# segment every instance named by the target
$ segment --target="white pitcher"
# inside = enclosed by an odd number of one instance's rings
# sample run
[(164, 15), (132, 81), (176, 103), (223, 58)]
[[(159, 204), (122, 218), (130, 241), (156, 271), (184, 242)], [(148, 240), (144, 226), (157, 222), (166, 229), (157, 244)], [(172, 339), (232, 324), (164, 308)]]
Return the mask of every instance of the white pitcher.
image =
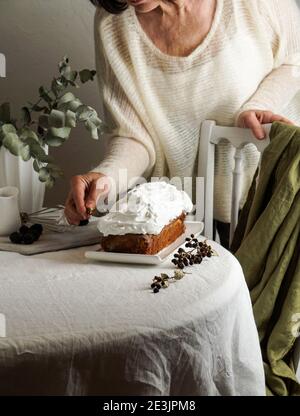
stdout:
[(4, 187), (0, 189), (0, 236), (7, 236), (13, 232), (17, 231), (21, 224), (21, 220), (19, 210), (19, 205), (18, 200), (19, 192), (18, 188), (14, 187)]

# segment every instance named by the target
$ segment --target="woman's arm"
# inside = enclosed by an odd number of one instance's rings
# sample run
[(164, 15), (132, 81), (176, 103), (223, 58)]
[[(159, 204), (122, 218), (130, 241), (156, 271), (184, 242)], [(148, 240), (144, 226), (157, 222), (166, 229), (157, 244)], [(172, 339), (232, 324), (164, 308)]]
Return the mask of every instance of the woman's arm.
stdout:
[[(71, 181), (71, 188), (65, 205), (65, 214), (69, 222), (73, 224), (79, 224), (81, 220), (89, 218), (88, 208), (94, 209), (99, 196), (105, 197), (114, 185), (114, 194), (126, 191), (128, 186), (133, 186), (133, 177), (149, 176), (155, 163), (156, 155), (154, 144), (138, 113), (144, 109), (136, 109), (130, 99), (130, 94), (126, 93), (126, 85), (121, 85), (114, 72), (114, 65), (120, 65), (119, 60), (114, 58), (114, 63), (110, 63), (109, 53), (111, 45), (107, 42), (103, 44), (103, 32), (107, 29), (103, 21), (108, 16), (103, 9), (97, 8), (94, 25), (95, 33), (95, 50), (97, 73), (101, 96), (103, 100), (105, 121), (111, 131), (107, 150), (104, 160), (96, 167), (86, 174), (74, 176)], [(124, 178), (124, 172), (120, 170), (126, 170), (127, 178)]]
[[(256, 109), (261, 112), (268, 112), (265, 118), (270, 122), (278, 120), (280, 114), (293, 98), (300, 89), (300, 12), (295, 0), (259, 0), (258, 4), (265, 23), (266, 31), (270, 32), (270, 40), (272, 46), (274, 61), (274, 69), (261, 83), (258, 89), (250, 99), (241, 109), (237, 116), (237, 121), (240, 126), (247, 123), (246, 127), (250, 127), (248, 122), (258, 125), (260, 121), (254, 114)], [(286, 121), (283, 117), (281, 121)]]
[(111, 45), (104, 45), (102, 39), (102, 32), (101, 22), (103, 11), (97, 10), (95, 18), (95, 46), (96, 66), (100, 91), (103, 98), (104, 111), (106, 124), (112, 129), (109, 138), (108, 148), (104, 160), (96, 167), (91, 171), (99, 172), (111, 177), (119, 186), (119, 192), (124, 191), (124, 184), (119, 183), (119, 170), (127, 169), (128, 182), (134, 177), (148, 176), (151, 172), (155, 163), (155, 148), (152, 140), (138, 113), (124, 89), (115, 75), (113, 65), (110, 63), (107, 51)]
[(103, 174), (112, 179), (115, 183), (119, 185), (119, 191), (123, 193), (125, 185), (122, 181), (119, 181), (119, 174), (126, 170), (128, 182), (128, 186), (133, 186), (129, 183), (136, 177), (140, 177), (144, 175), (146, 170), (149, 170), (150, 162), (149, 154), (144, 145), (131, 138), (115, 136), (117, 137), (110, 138), (108, 148), (105, 156), (102, 162), (91, 171)]

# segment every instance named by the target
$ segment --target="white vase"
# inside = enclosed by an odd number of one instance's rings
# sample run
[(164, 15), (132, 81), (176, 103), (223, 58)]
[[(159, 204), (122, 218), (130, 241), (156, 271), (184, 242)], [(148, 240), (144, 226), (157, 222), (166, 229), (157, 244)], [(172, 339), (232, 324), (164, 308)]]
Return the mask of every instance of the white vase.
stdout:
[(20, 212), (32, 213), (40, 210), (43, 206), (45, 191), (45, 184), (39, 181), (37, 172), (34, 171), (32, 158), (25, 163), (20, 157), (13, 156), (7, 149), (2, 146), (0, 149), (0, 187), (10, 186), (17, 187), (19, 191), (19, 206)]
[(18, 188), (14, 187), (4, 187), (0, 189), (0, 236), (6, 236), (18, 230), (21, 224), (21, 220), (20, 216), (18, 199), (19, 193)]

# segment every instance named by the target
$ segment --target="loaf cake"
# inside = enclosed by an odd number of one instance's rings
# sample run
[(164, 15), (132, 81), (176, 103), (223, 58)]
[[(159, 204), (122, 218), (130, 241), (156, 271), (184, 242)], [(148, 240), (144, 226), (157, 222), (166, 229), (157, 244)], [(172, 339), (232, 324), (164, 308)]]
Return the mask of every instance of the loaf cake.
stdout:
[(144, 184), (138, 185), (127, 193), (127, 195), (116, 203), (112, 208), (108, 214), (100, 218), (98, 225), (98, 229), (102, 233), (101, 242), (103, 251), (154, 255), (176, 240), (185, 230), (185, 226), (184, 221), (187, 213), (191, 212), (193, 208), (192, 202), (188, 195), (183, 191), (179, 191), (176, 187), (165, 182), (150, 182)]

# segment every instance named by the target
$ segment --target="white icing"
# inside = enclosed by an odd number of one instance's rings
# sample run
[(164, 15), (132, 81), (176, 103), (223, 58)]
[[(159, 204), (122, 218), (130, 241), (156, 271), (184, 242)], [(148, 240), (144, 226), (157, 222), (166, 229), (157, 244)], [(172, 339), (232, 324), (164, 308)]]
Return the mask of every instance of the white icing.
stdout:
[(150, 182), (137, 186), (128, 192), (126, 196), (118, 201), (111, 209), (109, 213), (99, 219), (98, 228), (104, 236), (111, 235), (140, 234), (159, 234), (164, 227), (184, 212), (187, 213), (191, 212), (193, 208), (193, 204), (187, 193), (183, 191), (179, 191), (176, 187), (165, 182)]

